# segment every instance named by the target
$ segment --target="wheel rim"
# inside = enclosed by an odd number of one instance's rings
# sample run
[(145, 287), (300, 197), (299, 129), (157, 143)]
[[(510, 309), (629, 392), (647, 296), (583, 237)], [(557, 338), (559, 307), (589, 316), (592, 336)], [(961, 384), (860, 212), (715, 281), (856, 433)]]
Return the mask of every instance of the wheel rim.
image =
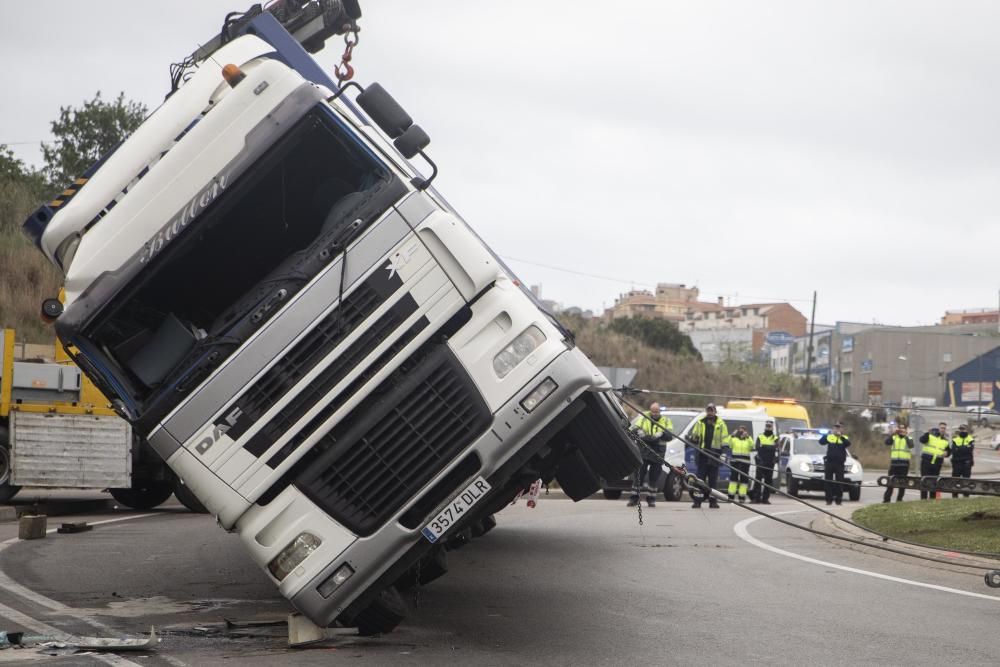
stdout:
[(7, 447), (0, 446), (0, 486), (9, 484), (11, 475), (11, 462), (10, 453)]

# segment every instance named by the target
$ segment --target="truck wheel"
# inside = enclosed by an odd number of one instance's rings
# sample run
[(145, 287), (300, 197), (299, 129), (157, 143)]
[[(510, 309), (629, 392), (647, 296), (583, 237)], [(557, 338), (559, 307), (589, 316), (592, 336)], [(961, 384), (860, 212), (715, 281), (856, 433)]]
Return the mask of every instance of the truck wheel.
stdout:
[(447, 555), (445, 549), (440, 547), (436, 547), (420, 558), (418, 562), (404, 573), (394, 584), (398, 591), (412, 588), (418, 585), (425, 585), (446, 574), (448, 570)]
[(173, 488), (173, 492), (178, 501), (186, 508), (193, 513), (204, 514), (208, 513), (207, 509), (184, 482), (179, 477), (175, 477)]
[(855, 485), (852, 485), (849, 491), (849, 499), (852, 501), (856, 501), (860, 500), (861, 494), (861, 484), (859, 483)]
[(574, 450), (558, 461), (555, 477), (563, 490), (573, 501), (578, 501), (588, 497), (600, 490), (600, 481), (588, 465), (584, 457), (579, 450)]
[(129, 489), (110, 489), (111, 494), (114, 499), (132, 509), (147, 510), (156, 507), (166, 501), (174, 491), (172, 483), (162, 480), (133, 480), (133, 486)]
[(8, 432), (6, 428), (0, 426), (0, 503), (6, 502), (12, 499), (18, 492), (21, 487), (10, 484), (12, 472), (12, 461), (8, 441)]
[(663, 493), (665, 501), (673, 502), (680, 501), (683, 495), (684, 487), (683, 479), (678, 475), (672, 471), (667, 474), (664, 484)]
[(602, 491), (605, 498), (609, 500), (619, 500), (622, 494), (622, 491), (618, 489), (603, 489)]
[(496, 527), (497, 522), (492, 514), (489, 514), (473, 523), (471, 527), (473, 537), (476, 538), (483, 536)]
[(583, 397), (587, 407), (563, 431), (567, 441), (578, 447), (585, 457), (591, 470), (607, 480), (621, 479), (637, 469), (641, 463), (639, 450), (626, 433), (626, 429), (614, 414), (604, 397), (588, 393)]
[(799, 492), (798, 489), (799, 485), (799, 481), (794, 477), (790, 471), (786, 471), (786, 481), (787, 493), (793, 497), (797, 497)]
[(402, 597), (394, 586), (390, 586), (378, 594), (377, 598), (355, 618), (353, 622), (357, 625), (359, 636), (371, 636), (388, 633), (395, 629), (406, 616), (406, 607)]

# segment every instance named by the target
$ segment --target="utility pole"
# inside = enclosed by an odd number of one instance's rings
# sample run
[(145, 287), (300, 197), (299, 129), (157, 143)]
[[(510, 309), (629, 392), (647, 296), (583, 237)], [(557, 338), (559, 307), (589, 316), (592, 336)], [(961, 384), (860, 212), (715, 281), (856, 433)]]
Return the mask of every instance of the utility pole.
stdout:
[(811, 373), (813, 350), (815, 323), (815, 317), (817, 296), (817, 292), (814, 290), (810, 323), (810, 329), (807, 348), (806, 381), (808, 385), (810, 400), (813, 396), (813, 392), (811, 380)]

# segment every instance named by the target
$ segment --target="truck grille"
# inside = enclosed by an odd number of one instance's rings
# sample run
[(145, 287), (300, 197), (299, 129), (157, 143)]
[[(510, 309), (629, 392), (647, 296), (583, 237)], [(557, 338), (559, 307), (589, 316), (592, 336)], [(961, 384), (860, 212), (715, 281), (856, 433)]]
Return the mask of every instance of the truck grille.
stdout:
[[(241, 415), (226, 433), (235, 440), (241, 437), (275, 402), (281, 398), (402, 285), (398, 277), (388, 281), (381, 270), (376, 272), (344, 298), (343, 303), (330, 313), (284, 355), (279, 361), (244, 392), (235, 404)], [(216, 422), (217, 426), (227, 420), (223, 415)], [(256, 451), (247, 447), (253, 453), (259, 456), (264, 450)]]
[(360, 406), (319, 440), (309, 455), (299, 462), (293, 483), (317, 505), (349, 529), (362, 536), (373, 533), (491, 425), (492, 415), (472, 381), (446, 346), (436, 345), (416, 365), (390, 377)]

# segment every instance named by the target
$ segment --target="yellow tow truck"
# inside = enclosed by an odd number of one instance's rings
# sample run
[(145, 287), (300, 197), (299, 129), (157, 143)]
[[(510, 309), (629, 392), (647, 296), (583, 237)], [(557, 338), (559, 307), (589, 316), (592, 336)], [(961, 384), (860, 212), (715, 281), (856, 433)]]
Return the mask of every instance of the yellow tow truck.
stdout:
[(147, 509), (159, 505), (175, 492), (179, 500), (192, 511), (204, 511), (203, 507), (145, 442), (133, 436), (131, 426), (114, 412), (108, 400), (76, 366), (61, 344), (56, 343), (53, 361), (17, 359), (14, 329), (0, 329), (0, 503), (10, 501), (23, 486), (107, 490), (119, 502), (135, 509)]

